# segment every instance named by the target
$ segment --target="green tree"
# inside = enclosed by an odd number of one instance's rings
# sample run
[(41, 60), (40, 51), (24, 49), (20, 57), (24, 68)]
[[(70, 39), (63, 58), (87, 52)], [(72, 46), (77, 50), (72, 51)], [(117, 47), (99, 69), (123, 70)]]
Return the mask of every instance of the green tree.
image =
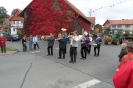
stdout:
[(2, 24), (4, 19), (4, 18), (8, 18), (10, 16), (7, 14), (7, 10), (3, 7), (1, 5), (0, 10), (0, 24)]
[(12, 10), (11, 15), (15, 14), (15, 12), (19, 9), (15, 8), (17, 9), (13, 9), (13, 12)]
[(106, 34), (109, 34), (111, 30), (109, 26), (108, 29), (107, 27), (104, 33)]
[(95, 30), (99, 29), (99, 33), (103, 32), (102, 31), (102, 25), (98, 24), (97, 23), (94, 27), (94, 31)]

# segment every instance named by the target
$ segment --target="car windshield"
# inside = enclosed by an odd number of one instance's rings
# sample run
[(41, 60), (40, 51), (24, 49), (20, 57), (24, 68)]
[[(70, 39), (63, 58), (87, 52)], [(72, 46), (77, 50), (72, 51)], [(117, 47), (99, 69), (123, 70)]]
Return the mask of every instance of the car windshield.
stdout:
[(18, 35), (11, 35), (14, 37), (18, 37)]

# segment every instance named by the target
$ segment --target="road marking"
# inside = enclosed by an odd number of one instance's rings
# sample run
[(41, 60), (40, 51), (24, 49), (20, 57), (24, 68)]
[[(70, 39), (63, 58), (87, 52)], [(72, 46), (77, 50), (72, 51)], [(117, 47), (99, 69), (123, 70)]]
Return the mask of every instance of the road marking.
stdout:
[(37, 51), (35, 52), (39, 52), (41, 51)]
[(32, 53), (36, 53), (34, 52), (29, 52)]
[(100, 81), (96, 79), (92, 79), (94, 80), (91, 80), (82, 84), (79, 85), (72, 88), (88, 88), (100, 82)]

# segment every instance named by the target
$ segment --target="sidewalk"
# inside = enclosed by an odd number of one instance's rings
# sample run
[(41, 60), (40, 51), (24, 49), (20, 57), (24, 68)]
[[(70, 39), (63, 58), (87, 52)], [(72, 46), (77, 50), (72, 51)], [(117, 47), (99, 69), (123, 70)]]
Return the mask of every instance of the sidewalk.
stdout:
[(0, 56), (3, 56), (13, 54), (18, 52), (16, 51), (8, 51), (5, 53), (1, 53), (0, 51)]

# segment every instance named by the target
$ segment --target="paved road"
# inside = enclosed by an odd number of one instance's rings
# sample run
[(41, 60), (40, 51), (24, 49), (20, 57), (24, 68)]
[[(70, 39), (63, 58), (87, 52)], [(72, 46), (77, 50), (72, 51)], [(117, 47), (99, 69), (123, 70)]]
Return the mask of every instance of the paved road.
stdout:
[[(58, 43), (55, 43), (54, 50), (54, 55), (52, 56), (47, 56), (47, 42), (40, 42), (41, 49), (39, 49), (35, 51), (34, 50), (23, 53), (21, 48), (21, 42), (7, 42), (7, 46), (10, 46), (14, 48), (17, 48), (20, 52), (16, 54), (8, 56), (2, 57), (0, 57), (0, 88), (114, 88), (113, 85), (112, 78), (117, 68), (118, 62), (118, 57), (117, 57), (120, 51), (120, 45), (116, 46), (112, 45), (102, 45), (101, 50), (100, 56), (98, 57), (93, 57), (93, 52), (91, 52), (91, 53), (86, 60), (81, 60), (80, 53), (80, 48), (78, 48), (78, 53), (77, 62), (76, 64), (72, 64), (68, 63), (70, 60), (69, 53), (66, 54), (66, 59), (57, 59), (58, 57)], [(68, 52), (69, 50), (69, 44), (68, 46)]]

